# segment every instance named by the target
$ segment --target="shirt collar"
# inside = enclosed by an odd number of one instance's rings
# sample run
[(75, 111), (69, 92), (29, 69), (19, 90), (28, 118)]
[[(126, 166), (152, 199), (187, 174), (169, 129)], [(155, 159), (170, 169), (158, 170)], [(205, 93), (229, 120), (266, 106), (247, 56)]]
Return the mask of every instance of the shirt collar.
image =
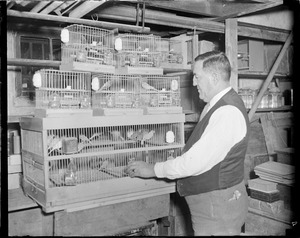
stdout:
[(220, 99), (228, 92), (233, 88), (230, 86), (226, 88), (213, 97), (208, 103), (209, 103), (209, 106), (207, 110), (208, 110), (214, 106), (217, 102)]

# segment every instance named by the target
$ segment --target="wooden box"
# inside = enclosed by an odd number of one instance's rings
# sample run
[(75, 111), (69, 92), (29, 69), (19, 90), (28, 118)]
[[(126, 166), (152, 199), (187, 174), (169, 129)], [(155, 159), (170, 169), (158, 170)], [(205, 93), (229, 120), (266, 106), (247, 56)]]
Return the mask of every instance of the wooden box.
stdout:
[(263, 72), (264, 70), (264, 44), (262, 41), (248, 40), (238, 41), (238, 68), (239, 70), (258, 71)]
[[(24, 175), (24, 189), (27, 195), (31, 197), (42, 206), (45, 213), (69, 208), (94, 204), (109, 204), (139, 198), (175, 192), (175, 182), (161, 179), (149, 179), (131, 178), (124, 172), (128, 162), (133, 159), (145, 161), (151, 163), (160, 162), (180, 155), (184, 142), (184, 114), (171, 114), (162, 116), (158, 115), (126, 116), (82, 117), (78, 120), (71, 118), (41, 118), (21, 117), (23, 171)], [(62, 151), (62, 140), (69, 137), (78, 138), (78, 151), (67, 153)]]

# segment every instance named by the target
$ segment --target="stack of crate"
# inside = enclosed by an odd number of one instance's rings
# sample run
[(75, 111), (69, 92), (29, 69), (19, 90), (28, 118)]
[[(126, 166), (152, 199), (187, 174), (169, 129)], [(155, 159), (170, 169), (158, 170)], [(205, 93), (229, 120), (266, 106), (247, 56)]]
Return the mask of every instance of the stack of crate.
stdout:
[(20, 149), (20, 140), (19, 131), (15, 129), (8, 129), (7, 134), (8, 132), (8, 147), (7, 145), (8, 153), (8, 189), (16, 189), (20, 187), (20, 175), (22, 172), (21, 160)]
[[(129, 73), (120, 74), (112, 73), (100, 64), (104, 60), (97, 60), (97, 64), (88, 52), (83, 54), (84, 62), (88, 67), (82, 69), (90, 71), (80, 71), (75, 67), (64, 70), (41, 70), (36, 73), (33, 79), (36, 87), (36, 109), (35, 117), (22, 117), (20, 122), (22, 137), (22, 152), (24, 176), (23, 186), (26, 193), (42, 206), (44, 211), (49, 212), (77, 207), (83, 207), (99, 204), (110, 204), (175, 192), (175, 183), (168, 180), (131, 178), (124, 172), (129, 160), (139, 160), (154, 163), (172, 159), (179, 155), (184, 144), (184, 115), (180, 106), (180, 82), (178, 77), (155, 74), (156, 68), (152, 66), (154, 72), (142, 74), (143, 70), (138, 70), (139, 74)], [(73, 66), (83, 61), (76, 61), (79, 49), (87, 49), (87, 39), (93, 39), (94, 48), (112, 41), (110, 34), (101, 36), (94, 40), (94, 35), (103, 29), (91, 31), (90, 27), (78, 27), (69, 26), (67, 37), (62, 29), (63, 42), (68, 40), (68, 45), (62, 45), (73, 52), (70, 56), (62, 58), (62, 65), (67, 65), (66, 62), (72, 62)], [(121, 45), (136, 43), (136, 37), (132, 42), (125, 40)], [(120, 41), (120, 36), (115, 36), (115, 42)], [(71, 33), (70, 29), (77, 30), (76, 34)], [(93, 70), (101, 67), (100, 73)], [(123, 53), (128, 57), (129, 51)], [(89, 67), (96, 63), (97, 67)], [(115, 55), (122, 54), (114, 51)]]

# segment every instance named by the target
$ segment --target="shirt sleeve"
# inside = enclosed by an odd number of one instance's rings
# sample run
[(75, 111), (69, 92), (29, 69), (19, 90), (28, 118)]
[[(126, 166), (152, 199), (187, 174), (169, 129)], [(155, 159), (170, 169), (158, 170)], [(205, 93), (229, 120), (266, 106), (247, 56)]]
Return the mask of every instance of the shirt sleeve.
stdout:
[(217, 109), (211, 116), (208, 124), (199, 140), (187, 151), (183, 155), (179, 156), (172, 160), (156, 163), (154, 169), (156, 176), (160, 178), (167, 177), (165, 178), (173, 179), (198, 175), (210, 170), (213, 166), (222, 161), (233, 146), (245, 137), (247, 128), (245, 119), (239, 109), (231, 105), (227, 105)]

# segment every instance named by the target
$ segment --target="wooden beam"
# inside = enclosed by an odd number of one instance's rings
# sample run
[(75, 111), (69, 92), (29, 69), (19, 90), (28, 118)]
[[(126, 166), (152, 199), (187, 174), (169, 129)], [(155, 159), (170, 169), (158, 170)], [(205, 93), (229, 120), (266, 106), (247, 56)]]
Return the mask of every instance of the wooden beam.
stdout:
[(11, 7), (15, 5), (15, 1), (7, 1), (7, 4), (6, 9), (10, 9)]
[(56, 9), (54, 11), (58, 16), (62, 16), (62, 15), (61, 11), (65, 9), (71, 5), (72, 4), (74, 3), (71, 1), (67, 1), (69, 2), (65, 2)]
[(238, 91), (238, 60), (237, 62), (238, 47), (237, 40), (238, 42), (237, 31), (237, 20), (236, 18), (232, 18), (230, 19), (226, 19), (225, 22), (225, 52), (231, 64), (231, 68), (232, 68), (231, 72), (230, 83), (233, 88), (237, 93)]
[(81, 4), (81, 5), (76, 8), (71, 12), (70, 11), (69, 17), (80, 18), (87, 14), (88, 13), (101, 5), (107, 1), (103, 0), (101, 1), (86, 1)]
[[(163, 13), (160, 11), (146, 9), (145, 22), (153, 24), (166, 26), (182, 28), (188, 30), (194, 30), (196, 26), (197, 31), (208, 32), (222, 33), (223, 35), (225, 32), (225, 24), (221, 22), (216, 22), (208, 20), (199, 19), (195, 19), (187, 17), (178, 16), (174, 14), (168, 13)], [(258, 39), (276, 41), (281, 42), (285, 42), (289, 34), (289, 31), (268, 27), (252, 24), (242, 22), (238, 22), (238, 35), (241, 36), (254, 38)], [(121, 5), (122, 6), (115, 6), (102, 9), (95, 14), (98, 18), (102, 18), (135, 22), (136, 20), (135, 14), (136, 12), (135, 8)]]
[(291, 32), (288, 38), (282, 48), (276, 60), (269, 73), (267, 78), (264, 82), (261, 88), (259, 93), (254, 102), (253, 105), (248, 114), (248, 115), (250, 122), (252, 118), (255, 113), (256, 109), (257, 109), (259, 104), (273, 77), (285, 53), (292, 41), (293, 35)]
[(119, 31), (130, 31), (134, 32), (145, 33), (150, 32), (150, 28), (148, 27), (144, 27), (144, 28), (139, 26), (129, 25), (124, 24), (107, 22), (90, 20), (73, 18), (72, 17), (68, 17), (49, 15), (26, 12), (21, 12), (13, 10), (7, 10), (7, 16), (10, 17), (26, 18), (29, 19), (51, 21), (53, 22), (75, 24), (80, 24), (97, 27), (109, 29), (114, 29), (118, 28)]
[(75, 7), (81, 3), (82, 2), (77, 1), (75, 2), (71, 2), (71, 5), (66, 9), (62, 12), (62, 15), (68, 12), (69, 12)]
[(53, 67), (57, 68), (61, 65), (61, 61), (42, 60), (29, 59), (13, 58), (12, 58), (8, 58), (7, 61), (7, 65), (18, 66), (36, 66), (49, 67)]
[(213, 18), (210, 20), (217, 21), (221, 21), (225, 20), (229, 18), (233, 18), (238, 17), (249, 14), (268, 9), (278, 6), (283, 4), (283, 0), (279, 0), (277, 1), (273, 1), (264, 3), (252, 4), (255, 6), (251, 7), (247, 7), (245, 10), (239, 11), (242, 9), (237, 9), (237, 11), (235, 12), (231, 12), (231, 13), (221, 17)]
[(39, 13), (44, 14), (48, 14), (55, 10), (56, 9), (64, 3), (63, 1), (53, 1), (52, 3), (45, 8)]
[(36, 6), (35, 4), (35, 7), (32, 8), (30, 12), (37, 13), (47, 5), (52, 2), (50, 1), (43, 1), (39, 2)]
[(21, 1), (16, 1), (16, 3), (24, 7), (31, 3), (33, 1), (19, 0)]

